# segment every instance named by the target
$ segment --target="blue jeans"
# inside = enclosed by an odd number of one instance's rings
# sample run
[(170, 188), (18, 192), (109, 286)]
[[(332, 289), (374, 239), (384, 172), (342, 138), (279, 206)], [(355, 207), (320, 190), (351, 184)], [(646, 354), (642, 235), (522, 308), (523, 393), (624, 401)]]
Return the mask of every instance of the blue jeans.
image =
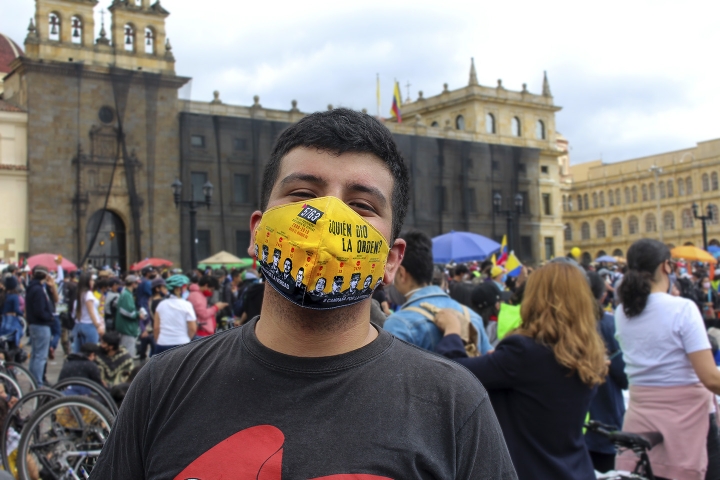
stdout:
[(56, 349), (58, 345), (60, 339), (61, 333), (61, 327), (60, 318), (58, 314), (53, 315), (54, 321), (51, 327), (51, 331), (52, 337), (50, 344), (50, 348)]
[(93, 343), (98, 344), (99, 340), (99, 335), (96, 327), (93, 324), (77, 323), (76, 324), (72, 332), (73, 342), (72, 349), (73, 353), (80, 353), (81, 346), (85, 343)]
[(39, 387), (43, 385), (43, 381), (45, 366), (47, 361), (51, 337), (51, 328), (48, 326), (31, 324), (28, 328), (30, 337), (32, 344), (32, 348), (29, 366), (30, 372), (34, 375)]

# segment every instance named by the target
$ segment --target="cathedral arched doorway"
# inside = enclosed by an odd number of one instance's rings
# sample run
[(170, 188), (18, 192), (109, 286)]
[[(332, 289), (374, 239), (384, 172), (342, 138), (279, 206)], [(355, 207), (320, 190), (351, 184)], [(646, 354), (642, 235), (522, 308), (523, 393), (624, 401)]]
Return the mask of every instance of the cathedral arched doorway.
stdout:
[(126, 229), (123, 220), (115, 213), (109, 210), (101, 210), (95, 212), (88, 221), (86, 229), (86, 241), (88, 246), (92, 244), (92, 248), (88, 257), (88, 263), (99, 269), (106, 265), (113, 266), (117, 263), (123, 271), (126, 271), (127, 264), (126, 245)]

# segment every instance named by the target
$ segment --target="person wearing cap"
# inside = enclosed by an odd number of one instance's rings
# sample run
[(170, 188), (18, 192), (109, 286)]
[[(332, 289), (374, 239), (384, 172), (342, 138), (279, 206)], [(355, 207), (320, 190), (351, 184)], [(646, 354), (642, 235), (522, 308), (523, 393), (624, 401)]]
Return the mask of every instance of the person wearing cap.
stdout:
[(177, 346), (189, 343), (197, 331), (197, 318), (192, 304), (182, 298), (183, 294), (187, 289), (190, 281), (185, 275), (173, 275), (167, 279), (166, 283), (170, 296), (159, 304), (155, 313), (154, 320), (153, 334), (156, 343), (155, 354), (158, 354)]
[(55, 321), (52, 301), (45, 286), (55, 284), (46, 267), (39, 265), (33, 269), (32, 278), (26, 292), (26, 307), (25, 311), (32, 348), (29, 368), (40, 386), (42, 386), (46, 362), (47, 362), (52, 334), (51, 329)]
[[(102, 380), (100, 370), (96, 363), (96, 359), (101, 350), (97, 344), (88, 342), (83, 344), (79, 352), (68, 355), (64, 362), (58, 378), (59, 381), (69, 378), (84, 378), (94, 382), (102, 386), (106, 386)], [(83, 394), (80, 391), (75, 394)]]
[(105, 294), (105, 299), (104, 312), (107, 332), (115, 329), (114, 324), (117, 311), (117, 305), (120, 295), (120, 289), (122, 282), (118, 277), (112, 277), (106, 280), (108, 289)]
[(118, 307), (115, 319), (115, 328), (121, 335), (121, 345), (134, 357), (136, 353), (136, 342), (137, 338), (140, 333), (139, 321), (145, 318), (146, 314), (137, 308), (133, 294), (138, 286), (139, 280), (137, 276), (133, 275), (128, 275), (125, 279), (125, 286), (118, 300)]

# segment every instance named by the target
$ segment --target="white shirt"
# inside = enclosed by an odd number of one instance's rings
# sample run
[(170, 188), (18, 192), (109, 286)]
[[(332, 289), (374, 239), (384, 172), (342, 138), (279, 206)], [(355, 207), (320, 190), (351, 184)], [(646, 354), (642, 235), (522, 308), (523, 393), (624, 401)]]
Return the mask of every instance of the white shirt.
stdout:
[(157, 343), (163, 346), (173, 346), (185, 344), (190, 342), (187, 329), (187, 322), (196, 321), (196, 316), (191, 303), (185, 300), (173, 296), (161, 302), (158, 306), (156, 312), (159, 317), (160, 331)]
[(665, 293), (654, 293), (649, 295), (646, 307), (640, 315), (628, 319), (620, 304), (615, 311), (616, 337), (620, 345), (626, 365), (625, 371), (631, 385), (646, 386), (679, 386), (700, 383), (687, 354), (711, 348), (705, 326), (697, 306), (693, 301), (680, 297), (674, 297)]
[[(81, 315), (78, 323), (93, 324), (93, 322), (87, 307), (87, 302), (92, 300), (92, 306), (94, 313), (95, 317), (99, 323), (104, 323), (104, 319), (100, 319), (99, 311), (98, 310), (100, 303), (98, 299), (95, 296), (92, 291), (87, 291), (85, 294), (85, 298), (83, 303), (81, 307)], [(75, 301), (73, 305), (73, 317), (77, 320), (76, 316), (77, 308), (77, 301)]]

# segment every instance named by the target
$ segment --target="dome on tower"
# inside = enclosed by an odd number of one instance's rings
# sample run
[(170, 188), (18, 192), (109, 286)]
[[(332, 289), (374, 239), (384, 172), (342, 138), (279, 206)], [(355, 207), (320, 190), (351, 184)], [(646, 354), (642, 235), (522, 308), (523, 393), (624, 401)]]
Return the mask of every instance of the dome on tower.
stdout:
[(7, 36), (1, 33), (0, 34), (0, 78), (1, 78), (11, 71), (10, 64), (18, 57), (23, 55), (24, 53), (20, 46)]

